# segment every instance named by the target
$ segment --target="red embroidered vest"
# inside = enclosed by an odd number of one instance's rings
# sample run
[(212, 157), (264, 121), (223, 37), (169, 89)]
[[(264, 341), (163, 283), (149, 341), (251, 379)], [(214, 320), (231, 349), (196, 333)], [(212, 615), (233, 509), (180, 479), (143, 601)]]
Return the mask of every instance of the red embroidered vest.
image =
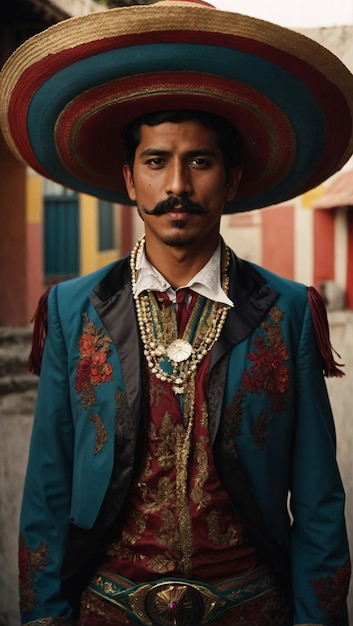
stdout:
[[(174, 393), (171, 384), (160, 380), (148, 369), (146, 377), (145, 402), (145, 451), (141, 471), (130, 496), (130, 506), (119, 538), (107, 547), (102, 566), (138, 583), (168, 576), (182, 577), (212, 583), (245, 574), (257, 566), (256, 550), (247, 537), (243, 524), (234, 511), (216, 473), (209, 439), (206, 390), (210, 353), (200, 363), (191, 391), (183, 396)], [(192, 423), (183, 423), (183, 401), (194, 397)]]

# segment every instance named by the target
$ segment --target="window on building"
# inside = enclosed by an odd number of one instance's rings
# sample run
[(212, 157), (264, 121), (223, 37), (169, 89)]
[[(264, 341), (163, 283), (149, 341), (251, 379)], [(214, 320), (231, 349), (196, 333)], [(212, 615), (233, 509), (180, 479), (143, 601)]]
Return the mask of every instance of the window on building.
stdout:
[(103, 200), (99, 200), (98, 209), (98, 221), (99, 243), (99, 251), (103, 251), (110, 250), (114, 249), (114, 216), (113, 207), (112, 203)]

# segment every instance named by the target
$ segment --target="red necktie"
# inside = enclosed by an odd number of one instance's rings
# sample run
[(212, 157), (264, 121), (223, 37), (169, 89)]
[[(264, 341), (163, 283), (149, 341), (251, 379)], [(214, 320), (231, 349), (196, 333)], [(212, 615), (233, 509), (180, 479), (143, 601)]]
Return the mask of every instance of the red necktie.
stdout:
[[(181, 337), (185, 331), (186, 325), (193, 307), (196, 296), (195, 292), (188, 288), (184, 288), (176, 290), (177, 316), (178, 336)], [(191, 295), (191, 299), (188, 303), (188, 297), (190, 298)]]

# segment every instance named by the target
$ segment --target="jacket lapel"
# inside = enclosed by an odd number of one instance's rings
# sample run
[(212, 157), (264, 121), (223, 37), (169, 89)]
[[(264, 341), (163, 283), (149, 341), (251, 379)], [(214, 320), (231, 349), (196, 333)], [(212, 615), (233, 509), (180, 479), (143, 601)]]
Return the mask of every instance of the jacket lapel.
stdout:
[(131, 285), (129, 267), (129, 256), (117, 263), (107, 275), (102, 282), (97, 285), (91, 298), (92, 303), (113, 341), (118, 352), (122, 368), (127, 401), (133, 417), (133, 424), (137, 427), (140, 415), (141, 393), (141, 374), (142, 352)]
[(221, 334), (211, 353), (209, 388), (208, 393), (210, 435), (212, 444), (214, 443), (220, 423), (223, 401), (223, 395), (226, 379), (228, 362), (231, 349), (250, 335), (261, 322), (277, 298), (279, 293), (266, 285), (266, 281), (254, 266), (245, 261), (241, 260), (231, 251), (230, 264), (230, 283), (229, 296), (235, 305), (229, 312)]
[(107, 527), (113, 523), (124, 504), (133, 476), (133, 472), (138, 455), (137, 450), (140, 443), (139, 433), (143, 431), (140, 427), (142, 416), (141, 406), (142, 402), (142, 393), (141, 370), (143, 361), (133, 297), (131, 289), (129, 266), (129, 259), (125, 258), (117, 263), (106, 277), (95, 289), (91, 301), (113, 341), (117, 349), (122, 370), (124, 387), (121, 391), (121, 404), (117, 409), (117, 416), (115, 428), (114, 464), (111, 478), (97, 522)]
[(235, 254), (231, 251), (230, 266), (230, 283), (229, 296), (235, 305), (229, 312), (219, 340), (214, 347), (212, 352), (211, 367), (233, 346), (241, 342), (257, 327), (277, 298), (278, 293), (267, 286), (264, 278), (254, 267), (245, 261), (238, 259)]

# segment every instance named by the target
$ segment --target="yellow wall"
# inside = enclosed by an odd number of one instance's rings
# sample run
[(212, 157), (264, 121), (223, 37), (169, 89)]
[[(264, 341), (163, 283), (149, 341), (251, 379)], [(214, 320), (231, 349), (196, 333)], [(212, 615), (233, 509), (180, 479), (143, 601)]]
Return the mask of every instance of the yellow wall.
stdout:
[(99, 252), (98, 247), (98, 200), (91, 196), (80, 194), (80, 271), (81, 275), (87, 274), (117, 259), (117, 250), (112, 250)]
[(29, 172), (26, 178), (26, 222), (32, 224), (41, 224), (43, 220), (43, 179), (36, 174)]

